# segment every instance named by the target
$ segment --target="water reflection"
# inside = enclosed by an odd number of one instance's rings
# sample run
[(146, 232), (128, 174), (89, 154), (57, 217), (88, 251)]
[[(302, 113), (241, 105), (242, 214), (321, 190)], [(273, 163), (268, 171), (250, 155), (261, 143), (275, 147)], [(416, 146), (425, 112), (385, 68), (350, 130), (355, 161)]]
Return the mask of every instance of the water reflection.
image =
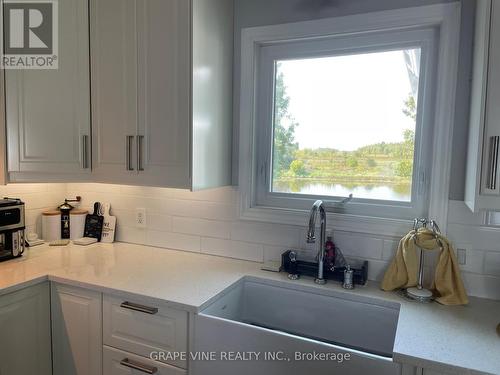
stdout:
[(273, 192), (284, 193), (292, 193), (312, 195), (317, 195), (345, 197), (352, 193), (356, 198), (399, 201), (403, 201), (407, 202), (411, 201), (411, 183), (394, 184), (388, 183), (342, 182), (342, 183), (296, 179), (297, 180), (281, 180), (273, 182)]

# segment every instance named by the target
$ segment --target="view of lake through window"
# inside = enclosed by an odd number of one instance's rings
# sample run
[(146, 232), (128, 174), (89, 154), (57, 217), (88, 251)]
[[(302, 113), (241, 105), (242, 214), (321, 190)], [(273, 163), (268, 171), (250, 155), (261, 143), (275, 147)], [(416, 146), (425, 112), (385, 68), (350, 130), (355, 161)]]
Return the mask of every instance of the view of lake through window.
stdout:
[(420, 60), (420, 48), (402, 50), (377, 52), (339, 56), (277, 61), (275, 71), (273, 163), (272, 192), (341, 197), (345, 197), (352, 193), (356, 198), (410, 202), (411, 198)]

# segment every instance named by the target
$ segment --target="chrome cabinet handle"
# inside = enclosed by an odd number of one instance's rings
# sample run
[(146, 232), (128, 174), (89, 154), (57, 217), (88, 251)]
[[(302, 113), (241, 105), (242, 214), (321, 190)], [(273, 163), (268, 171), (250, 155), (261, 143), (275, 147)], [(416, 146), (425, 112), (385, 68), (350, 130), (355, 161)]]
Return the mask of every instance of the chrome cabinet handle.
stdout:
[(125, 358), (119, 362), (121, 365), (132, 369), (140, 371), (147, 374), (153, 374), (157, 373), (158, 369), (157, 368), (153, 366), (149, 366), (136, 361), (130, 360), (129, 358)]
[(140, 135), (138, 135), (137, 138), (137, 170), (140, 171), (144, 171), (143, 162), (142, 163), (143, 149), (143, 144), (144, 136)]
[(127, 309), (144, 313), (152, 315), (154, 315), (158, 313), (158, 308), (154, 307), (150, 307), (126, 301), (122, 303), (121, 303), (120, 307)]
[(132, 144), (134, 136), (129, 135), (127, 136), (126, 137), (126, 170), (129, 171), (133, 171), (134, 169), (132, 166)]
[(83, 169), (87, 169), (89, 168), (88, 155), (88, 135), (83, 135), (82, 138), (82, 167)]
[(500, 141), (500, 136), (490, 136), (489, 155), (489, 170), (487, 178), (487, 189), (495, 190), (497, 186), (498, 161)]

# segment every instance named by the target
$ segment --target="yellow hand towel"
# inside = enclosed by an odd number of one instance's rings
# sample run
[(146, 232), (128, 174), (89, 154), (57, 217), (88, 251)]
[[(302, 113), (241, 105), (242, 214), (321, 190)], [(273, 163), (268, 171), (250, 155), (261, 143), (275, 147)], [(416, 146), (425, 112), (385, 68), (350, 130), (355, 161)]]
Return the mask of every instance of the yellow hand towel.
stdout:
[(416, 231), (411, 231), (400, 241), (396, 255), (385, 274), (380, 288), (386, 291), (417, 286), (417, 276), (419, 268), (419, 258), (417, 252), (417, 247), (421, 248), (425, 251), (439, 249), (442, 243), (441, 251), (435, 273), (435, 277), (432, 286), (437, 296), (436, 301), (445, 305), (463, 305), (468, 303), (468, 299), (462, 281), (455, 253), (448, 239), (426, 228), (420, 228)]

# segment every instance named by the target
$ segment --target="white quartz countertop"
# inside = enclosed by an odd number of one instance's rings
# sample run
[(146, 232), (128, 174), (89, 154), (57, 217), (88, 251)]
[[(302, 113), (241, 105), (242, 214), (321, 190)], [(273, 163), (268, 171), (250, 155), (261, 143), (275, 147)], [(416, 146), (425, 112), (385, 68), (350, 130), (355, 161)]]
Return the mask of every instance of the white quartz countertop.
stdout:
[(500, 337), (496, 332), (496, 327), (500, 322), (500, 301), (472, 298), (468, 306), (448, 307), (437, 304), (421, 304), (406, 301), (395, 294), (382, 292), (374, 282), (347, 292), (335, 282), (330, 282), (323, 286), (315, 286), (311, 279), (304, 278), (298, 281), (289, 281), (283, 273), (279, 274), (260, 270), (261, 264), (252, 262), (122, 243), (109, 244), (96, 244), (85, 247), (73, 245), (61, 247), (38, 246), (28, 250), (22, 258), (0, 263), (0, 295), (5, 294), (48, 279), (72, 285), (85, 287), (104, 292), (144, 296), (162, 301), (173, 307), (195, 313), (202, 309), (221, 292), (245, 276), (251, 276), (328, 289), (337, 292), (369, 297), (399, 303), (401, 307), (394, 349), (394, 361), (452, 374), (500, 374)]

